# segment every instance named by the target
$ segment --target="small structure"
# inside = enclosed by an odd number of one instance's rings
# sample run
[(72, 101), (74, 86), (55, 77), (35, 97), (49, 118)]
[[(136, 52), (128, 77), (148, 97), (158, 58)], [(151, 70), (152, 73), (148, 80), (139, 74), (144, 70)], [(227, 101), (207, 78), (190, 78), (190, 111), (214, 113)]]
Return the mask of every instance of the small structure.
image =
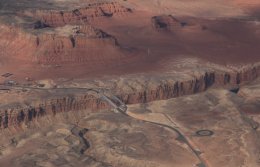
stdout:
[(18, 83), (13, 80), (6, 80), (5, 82), (4, 80), (4, 85), (11, 86), (16, 85)]
[(209, 130), (200, 130), (196, 132), (196, 135), (199, 136), (203, 137), (206, 136), (211, 136), (215, 133), (213, 131)]

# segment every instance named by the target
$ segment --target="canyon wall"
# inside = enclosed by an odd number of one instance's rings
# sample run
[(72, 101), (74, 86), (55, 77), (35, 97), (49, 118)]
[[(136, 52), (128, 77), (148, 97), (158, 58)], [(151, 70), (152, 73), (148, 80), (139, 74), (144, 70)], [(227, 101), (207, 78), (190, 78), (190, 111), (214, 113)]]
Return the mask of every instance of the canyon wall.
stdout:
[[(231, 73), (219, 72), (206, 72), (205, 74), (190, 80), (184, 81), (177, 81), (171, 85), (169, 82), (163, 82), (159, 84), (152, 88), (147, 88), (143, 90), (134, 91), (130, 92), (122, 92), (115, 95), (127, 104), (142, 103), (151, 102), (151, 101), (167, 99), (177, 97), (184, 95), (188, 95), (204, 91), (211, 87), (216, 86), (226, 86), (230, 88), (235, 88), (244, 83), (256, 79), (260, 74), (260, 66), (255, 66), (247, 68), (240, 71)], [(110, 109), (111, 106), (96, 96), (85, 94), (87, 95), (75, 95), (72, 97), (65, 96), (60, 98), (52, 98), (44, 101), (40, 101), (35, 105), (29, 107), (23, 108), (12, 108), (1, 110), (0, 118), (0, 122), (1, 128), (7, 128), (11, 126), (19, 126), (23, 123), (27, 123), (38, 119), (46, 114), (50, 114), (54, 116), (58, 113), (67, 112), (76, 112), (82, 110), (97, 111), (103, 109)]]
[[(80, 24), (82, 23), (91, 21), (95, 19), (106, 17), (111, 17), (115, 15), (120, 16), (120, 15), (124, 15), (132, 12), (131, 9), (125, 7), (116, 2), (106, 2), (102, 3), (97, 3), (89, 4), (87, 7), (76, 9), (69, 11), (56, 11), (45, 10), (27, 11), (23, 14), (33, 17), (34, 17), (40, 20), (41, 24), (37, 25), (42, 25), (46, 27), (58, 27), (63, 26), (69, 24)], [(36, 28), (38, 27), (40, 26), (36, 26)]]
[[(54, 65), (58, 64), (62, 65), (67, 64), (90, 64), (101, 62), (106, 62), (107, 64), (111, 64), (121, 59), (122, 57), (122, 51), (125, 54), (129, 54), (120, 47), (116, 38), (104, 32), (89, 25), (68, 26), (60, 30), (56, 30), (62, 32), (66, 30), (66, 34), (42, 33), (35, 34), (26, 32), (22, 29), (9, 26), (0, 26), (0, 34), (2, 38), (0, 40), (1, 58), (12, 61), (16, 61), (23, 60), (29, 63), (36, 63), (48, 65)], [(130, 59), (135, 56), (129, 56)]]
[(22, 29), (13, 27), (11, 26), (1, 25), (0, 28), (0, 37), (1, 35), (0, 42), (0, 48), (1, 50), (0, 55), (2, 59), (7, 59), (15, 57), (17, 61), (22, 60), (30, 60), (30, 62), (33, 58), (33, 54), (36, 50), (36, 38), (32, 35), (28, 33), (25, 33)]
[(54, 35), (42, 35), (37, 37), (37, 49), (35, 53), (35, 57), (37, 61), (41, 64), (62, 64), (60, 65), (69, 64), (74, 64), (72, 63), (81, 64), (90, 64), (94, 62), (100, 61), (100, 62), (104, 61), (111, 62), (117, 60), (121, 57), (120, 48), (116, 47), (116, 40), (110, 37), (102, 39), (91, 38), (87, 38), (80, 36), (63, 37)]
[(167, 83), (167, 82), (157, 85), (155, 89), (146, 89), (139, 91), (135, 91), (126, 93), (116, 94), (121, 99), (127, 104), (144, 103), (159, 100), (167, 99), (181, 96), (185, 95), (189, 95), (204, 91), (213, 86), (218, 87), (227, 87), (231, 89), (234, 88), (239, 87), (239, 85), (249, 81), (255, 80), (256, 78), (260, 76), (260, 65), (255, 66), (246, 68), (237, 72), (230, 72), (232, 73), (225, 72), (207, 72), (202, 75), (190, 80), (182, 81), (178, 81), (172, 84)]
[[(123, 55), (130, 54), (120, 47), (117, 39), (113, 36), (105, 32), (90, 25), (91, 20), (101, 18), (109, 18), (115, 16), (121, 16), (132, 12), (132, 11), (116, 2), (108, 2), (104, 3), (93, 3), (83, 8), (63, 11), (55, 10), (46, 10), (28, 9), (18, 15), (34, 20), (30, 22), (16, 25), (7, 25), (1, 24), (0, 29), (0, 41), (1, 57), (5, 57), (6, 59), (15, 58), (11, 60), (23, 60), (30, 62), (47, 65), (80, 64), (95, 65), (99, 62), (103, 62), (106, 64), (111, 64), (122, 59)], [(135, 56), (133, 54), (127, 58), (131, 59)]]
[(51, 115), (55, 116), (57, 113), (68, 112), (76, 112), (82, 110), (96, 111), (98, 110), (105, 109), (109, 109), (110, 107), (109, 105), (104, 102), (100, 99), (92, 95), (75, 95), (75, 96), (56, 98), (41, 101), (37, 102), (33, 105), (26, 107), (7, 108), (5, 109), (0, 110), (0, 128), (17, 127), (24, 123), (26, 124), (32, 121), (36, 121), (42, 117), (46, 115)]

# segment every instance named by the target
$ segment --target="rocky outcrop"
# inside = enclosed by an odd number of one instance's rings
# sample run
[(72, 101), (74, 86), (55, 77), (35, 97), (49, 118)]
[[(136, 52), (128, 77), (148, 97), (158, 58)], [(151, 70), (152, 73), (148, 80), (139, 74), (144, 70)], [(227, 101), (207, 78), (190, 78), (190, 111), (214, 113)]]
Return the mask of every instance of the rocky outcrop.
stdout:
[(108, 2), (104, 3), (99, 3), (89, 4), (88, 6), (70, 11), (42, 10), (34, 10), (36, 11), (26, 10), (22, 15), (28, 17), (36, 21), (31, 25), (25, 25), (29, 27), (18, 28), (18, 26), (5, 25), (1, 25), (0, 30), (1, 39), (0, 40), (1, 57), (12, 58), (16, 60), (22, 59), (29, 62), (35, 62), (39, 64), (51, 65), (78, 64), (87, 64), (91, 66), (91, 64), (98, 64), (98, 62), (104, 62), (108, 64), (121, 59), (122, 51), (116, 38), (113, 36), (105, 32), (90, 25), (88, 22), (94, 19), (105, 17), (111, 17), (115, 15), (122, 15), (131, 12), (131, 9), (126, 8), (116, 2)]
[(7, 128), (12, 126), (17, 127), (24, 123), (26, 124), (32, 121), (34, 121), (46, 115), (51, 115), (55, 116), (58, 113), (67, 112), (71, 111), (72, 112), (76, 112), (82, 110), (90, 110), (94, 111), (102, 109), (106, 109), (110, 108), (110, 106), (100, 99), (92, 95), (82, 95), (84, 96), (64, 97), (54, 99), (50, 99), (45, 101), (38, 102), (38, 105), (30, 106), (23, 108), (25, 107), (11, 108), (1, 109), (0, 112), (0, 128)]
[(74, 35), (82, 35), (87, 38), (102, 38), (100, 39), (107, 38), (113, 38), (116, 42), (116, 38), (99, 29), (93, 27), (93, 26), (86, 24), (82, 25), (73, 26), (72, 30)]
[[(193, 94), (204, 91), (211, 87), (216, 86), (226, 86), (230, 88), (238, 87), (239, 85), (244, 83), (255, 79), (260, 76), (260, 66), (256, 66), (252, 67), (246, 68), (237, 72), (207, 72), (202, 75), (198, 77), (194, 77), (193, 79), (184, 81), (177, 81), (173, 83), (165, 81), (151, 87), (146, 87), (142, 89), (135, 90), (124, 92), (117, 93), (116, 96), (120, 98), (123, 102), (127, 104), (144, 103), (153, 101), (167, 99), (187, 95)], [(85, 110), (96, 111), (102, 109), (108, 109), (112, 107), (109, 104), (102, 100), (98, 97), (91, 95), (87, 94), (85, 95), (66, 96), (59, 98), (55, 98), (43, 101), (38, 102), (38, 104), (30, 107), (22, 108), (16, 108), (2, 109), (0, 116), (0, 122), (1, 128), (6, 128), (12, 126), (20, 126), (20, 124), (29, 122), (37, 119), (47, 114), (55, 116), (57, 113), (68, 112), (76, 112), (81, 110)], [(115, 89), (120, 89), (116, 87)]]
[(160, 16), (156, 16), (152, 17), (151, 21), (152, 23), (153, 28), (159, 31), (162, 30), (169, 30), (169, 31), (176, 28), (176, 29), (184, 27), (188, 25), (188, 23), (184, 21), (182, 21), (176, 18), (171, 15), (162, 15)]
[(51, 27), (56, 27), (63, 26), (69, 24), (77, 24), (90, 21), (94, 19), (105, 17), (111, 17), (115, 15), (123, 15), (131, 12), (131, 9), (125, 7), (116, 2), (105, 2), (103, 3), (98, 3), (90, 4), (86, 7), (72, 10), (73, 11), (60, 11), (40, 10), (32, 11), (30, 14), (27, 10), (26, 14), (35, 17), (41, 21), (41, 23), (47, 25)]
[(30, 34), (26, 33), (21, 29), (10, 26), (1, 25), (0, 28), (0, 37), (1, 35), (0, 42), (0, 51), (1, 49), (0, 56), (2, 57), (11, 58), (15, 56), (16, 59), (19, 60), (23, 59), (24, 60), (32, 60), (33, 57), (32, 56), (36, 49), (36, 38)]
[[(37, 49), (35, 53), (37, 56), (35, 57), (37, 62), (41, 64), (85, 64), (89, 63), (90, 64), (94, 62), (103, 61), (114, 61), (120, 58), (120, 48), (116, 45), (118, 45), (117, 40), (113, 37), (101, 31), (100, 31), (85, 35), (84, 33), (80, 31), (79, 34), (67, 36), (59, 36), (52, 34), (47, 34), (41, 35), (36, 37), (35, 42), (37, 46)], [(109, 56), (107, 51), (111, 51), (111, 53), (118, 53), (116, 54), (109, 54)]]
[(97, 29), (89, 25), (77, 25), (73, 26), (66, 26), (61, 29), (57, 29), (52, 33), (43, 33), (34, 35), (26, 32), (21, 29), (8, 26), (0, 26), (0, 35), (5, 38), (0, 39), (1, 57), (12, 58), (15, 60), (23, 59), (29, 62), (36, 62), (40, 64), (44, 64), (48, 65), (55, 64), (62, 64), (60, 65), (69, 64), (88, 64), (90, 65), (101, 61), (109, 63), (120, 59), (121, 55), (121, 49), (118, 43), (116, 38), (99, 29)]
[(162, 82), (153, 88), (145, 88), (142, 90), (134, 90), (127, 93), (122, 92), (122, 93), (116, 95), (119, 97), (127, 104), (144, 103), (159, 100), (167, 99), (181, 96), (185, 95), (189, 95), (204, 91), (211, 87), (226, 87), (231, 89), (237, 87), (241, 84), (246, 82), (255, 80), (256, 78), (260, 76), (260, 66), (255, 66), (253, 67), (246, 68), (237, 72), (207, 72), (200, 76), (194, 78), (190, 80), (182, 81), (177, 81), (173, 83), (167, 82)]

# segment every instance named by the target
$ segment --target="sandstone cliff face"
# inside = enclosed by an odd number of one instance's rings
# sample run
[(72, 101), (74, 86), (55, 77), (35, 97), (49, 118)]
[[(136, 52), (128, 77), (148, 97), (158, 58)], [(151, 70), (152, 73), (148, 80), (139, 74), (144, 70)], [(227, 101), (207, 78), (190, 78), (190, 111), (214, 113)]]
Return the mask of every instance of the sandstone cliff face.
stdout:
[[(110, 37), (103, 38), (102, 40), (95, 38), (87, 38), (84, 36), (76, 36), (64, 37), (53, 35), (41, 35), (36, 38), (37, 49), (35, 53), (37, 55), (36, 60), (41, 64), (74, 64), (72, 63), (81, 64), (85, 64), (100, 61), (112, 61), (120, 58), (120, 48), (116, 47), (117, 42), (114, 38)], [(108, 56), (108, 52), (112, 53)]]
[(24, 60), (32, 59), (32, 54), (36, 49), (35, 37), (34, 37), (31, 35), (26, 33), (20, 29), (19, 28), (15, 28), (10, 26), (6, 26), (2, 25), (1, 27), (0, 25), (0, 37), (1, 35), (0, 41), (1, 57), (9, 58), (14, 56), (19, 60), (23, 59)]
[(51, 99), (44, 101), (38, 102), (38, 104), (36, 105), (24, 108), (18, 108), (2, 109), (0, 112), (0, 128), (17, 127), (21, 125), (23, 123), (27, 124), (31, 121), (35, 121), (41, 117), (48, 115), (53, 115), (54, 117), (57, 113), (68, 112), (76, 112), (82, 110), (90, 110), (95, 111), (98, 109), (106, 109), (110, 108), (110, 106), (98, 98), (92, 95), (81, 95), (83, 96), (64, 97)]
[[(131, 9), (126, 8), (116, 2), (108, 2), (104, 3), (98, 3), (90, 4), (86, 7), (78, 9), (75, 9), (71, 11), (46, 11), (38, 10), (31, 13), (29, 14), (37, 18), (41, 21), (42, 25), (44, 25), (52, 27), (56, 27), (63, 26), (69, 24), (77, 24), (79, 23), (91, 21), (91, 20), (103, 17), (111, 17), (115, 15), (123, 15), (127, 13), (131, 12)], [(28, 11), (27, 14), (29, 13)]]
[(1, 25), (0, 30), (1, 39), (0, 40), (1, 57), (9, 58), (13, 57), (17, 60), (24, 60), (30, 62), (36, 62), (40, 64), (50, 65), (55, 64), (91, 64), (99, 62), (105, 62), (108, 64), (121, 58), (121, 49), (116, 38), (99, 29), (91, 26), (88, 22), (94, 19), (105, 17), (111, 17), (115, 15), (123, 15), (132, 11), (115, 2), (108, 2), (106, 3), (98, 3), (90, 4), (86, 7), (69, 11), (54, 11), (48, 10), (44, 11), (40, 10), (32, 11), (25, 11), (23, 15), (35, 18), (36, 22), (29, 28), (24, 29), (6, 25)]
[(165, 82), (157, 85), (155, 89), (145, 88), (142, 90), (125, 93), (123, 92), (117, 95), (119, 97), (127, 104), (144, 103), (153, 101), (158, 100), (167, 99), (177, 97), (184, 95), (188, 95), (204, 91), (213, 86), (220, 87), (225, 86), (231, 88), (235, 88), (244, 82), (251, 81), (255, 79), (260, 76), (260, 66), (253, 66), (255, 67), (250, 67), (237, 72), (227, 73), (229, 72), (207, 72), (204, 74), (191, 80), (182, 81), (178, 81), (174, 83), (169, 83)]
[[(144, 103), (159, 100), (167, 99), (196, 93), (204, 91), (213, 86), (227, 86), (231, 88), (237, 87), (244, 82), (251, 81), (259, 77), (260, 73), (260, 66), (255, 66), (253, 67), (247, 68), (237, 72), (232, 73), (218, 72), (207, 72), (200, 76), (190, 80), (182, 81), (178, 81), (174, 83), (168, 82), (166, 81), (152, 87), (145, 87), (141, 89), (125, 92), (121, 92), (116, 96), (118, 97), (127, 104)], [(44, 116), (47, 114), (55, 116), (57, 113), (68, 112), (75, 112), (88, 109), (92, 111), (96, 111), (102, 109), (107, 109), (111, 108), (111, 106), (96, 96), (86, 94), (86, 95), (65, 96), (60, 98), (54, 98), (43, 101), (37, 102), (37, 104), (30, 107), (22, 108), (12, 108), (6, 109), (1, 111), (0, 122), (1, 128), (7, 128), (11, 126), (20, 126), (23, 122), (27, 123), (31, 121), (36, 120), (40, 117)]]
[[(121, 55), (121, 49), (118, 43), (116, 38), (104, 32), (89, 25), (81, 25), (79, 26), (73, 26), (69, 27), (70, 31), (65, 34), (44, 33), (36, 35), (29, 33), (25, 32), (21, 29), (8, 26), (1, 26), (0, 29), (1, 29), (0, 34), (3, 38), (0, 39), (1, 57), (10, 58), (12, 57), (16, 59), (13, 60), (18, 60), (22, 59), (28, 62), (35, 62), (48, 65), (53, 64), (91, 64), (95, 62), (101, 61), (109, 63), (120, 59)], [(56, 30), (59, 31), (65, 31), (63, 30)], [(67, 27), (64, 28), (68, 29)]]

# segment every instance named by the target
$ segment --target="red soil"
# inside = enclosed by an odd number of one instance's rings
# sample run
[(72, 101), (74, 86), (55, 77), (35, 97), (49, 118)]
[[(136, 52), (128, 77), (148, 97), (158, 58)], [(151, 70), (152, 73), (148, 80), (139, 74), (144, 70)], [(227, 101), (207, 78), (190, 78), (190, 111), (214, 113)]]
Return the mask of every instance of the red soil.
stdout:
[[(175, 15), (171, 16), (166, 15), (158, 16), (157, 13), (131, 10), (117, 3), (103, 3), (91, 5), (70, 11), (46, 11), (39, 10), (32, 12), (23, 12), (36, 18), (34, 22), (41, 21), (40, 25), (31, 29), (26, 29), (3, 25), (0, 27), (1, 67), (0, 73), (10, 72), (16, 74), (17, 78), (22, 78), (27, 76), (38, 79), (45, 78), (56, 78), (63, 77), (67, 78), (82, 77), (116, 74), (126, 74), (152, 71), (162, 72), (169, 71), (168, 67), (174, 68), (176, 65), (176, 60), (189, 57), (200, 59), (223, 65), (230, 64), (241, 64), (254, 63), (260, 60), (260, 49), (259, 45), (260, 41), (260, 25), (252, 19), (225, 18), (211, 19), (194, 18)], [(66, 27), (67, 23), (72, 26), (72, 31), (63, 35), (56, 33), (55, 27)], [(162, 22), (168, 31), (158, 31), (158, 25)], [(50, 28), (53, 32), (49, 33)], [(184, 27), (181, 23), (185, 23)]]

